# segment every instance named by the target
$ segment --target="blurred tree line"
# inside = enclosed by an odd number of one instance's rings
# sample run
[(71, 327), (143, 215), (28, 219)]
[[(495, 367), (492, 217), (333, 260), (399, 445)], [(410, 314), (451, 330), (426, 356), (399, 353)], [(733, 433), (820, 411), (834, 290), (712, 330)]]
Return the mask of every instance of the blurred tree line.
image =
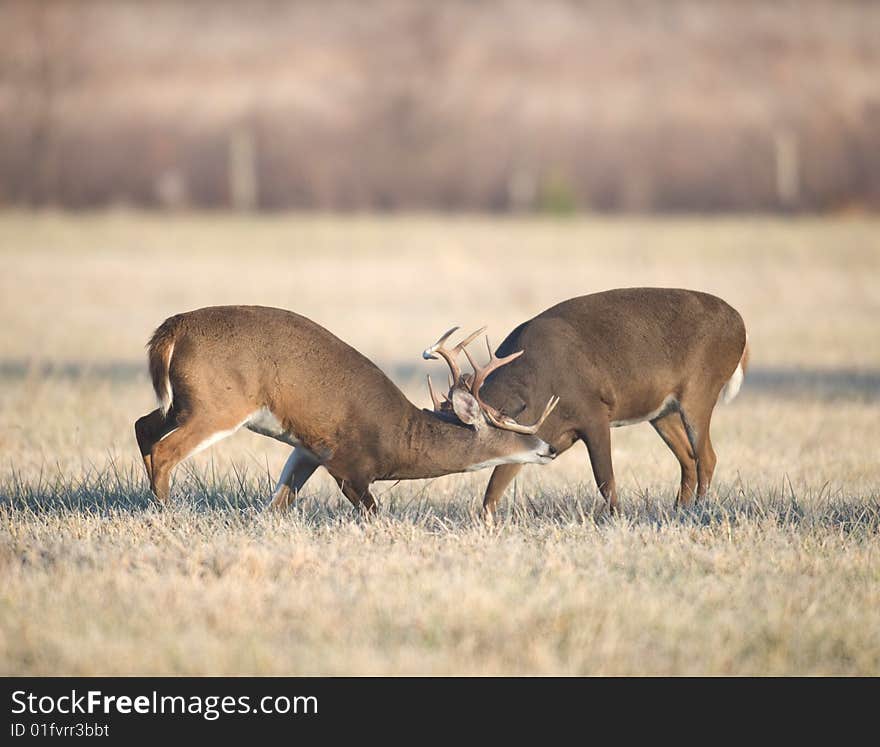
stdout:
[(636, 0), (432, 2), (393, 0), (319, 2), (167, 0), (0, 0), (0, 204), (89, 207), (120, 203), (169, 208), (384, 210), (413, 209), (574, 212), (579, 211), (859, 210), (880, 208), (880, 4), (864, 0)]

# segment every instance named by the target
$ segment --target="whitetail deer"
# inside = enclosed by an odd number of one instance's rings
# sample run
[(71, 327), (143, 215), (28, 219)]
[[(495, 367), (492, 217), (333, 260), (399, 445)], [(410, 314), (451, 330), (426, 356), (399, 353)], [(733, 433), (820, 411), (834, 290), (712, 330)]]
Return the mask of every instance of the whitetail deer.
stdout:
[[(376, 504), (369, 488), (374, 480), (426, 478), (509, 463), (548, 463), (556, 453), (530, 429), (510, 420), (498, 425), (485, 413), (464, 386), (451, 392), (449, 407), (438, 413), (416, 408), (373, 362), (317, 324), (291, 311), (254, 306), (207, 307), (171, 317), (158, 327), (148, 344), (149, 369), (160, 407), (136, 421), (135, 432), (153, 492), (160, 501), (167, 501), (171, 470), (184, 459), (244, 427), (296, 447), (284, 467), (271, 505), (286, 507), (319, 465), (327, 468), (351, 503), (371, 511)], [(452, 364), (474, 334), (451, 350), (443, 345), (448, 334), (436, 346), (437, 354), (445, 356)]]
[[(747, 334), (740, 313), (717, 297), (695, 291), (655, 288), (634, 288), (609, 291), (566, 300), (515, 328), (501, 344), (485, 370), (476, 368), (472, 393), (492, 423), (535, 414), (551, 392), (561, 395), (562, 403), (538, 432), (560, 454), (578, 441), (586, 443), (596, 483), (613, 512), (618, 502), (611, 457), (610, 428), (649, 421), (679, 460), (682, 478), (675, 505), (686, 505), (707, 493), (716, 463), (709, 430), (712, 413), (719, 399), (730, 402), (740, 390), (748, 362)], [(521, 463), (496, 466), (485, 492), (483, 512), (490, 521), (500, 497), (521, 468)], [(436, 409), (449, 409), (431, 390)]]

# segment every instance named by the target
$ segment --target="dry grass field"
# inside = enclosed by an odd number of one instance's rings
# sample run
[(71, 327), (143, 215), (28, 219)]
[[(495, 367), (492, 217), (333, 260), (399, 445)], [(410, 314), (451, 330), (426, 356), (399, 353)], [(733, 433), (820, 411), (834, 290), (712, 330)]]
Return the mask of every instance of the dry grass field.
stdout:
[[(872, 219), (499, 219), (472, 217), (303, 217), (157, 216), (118, 212), (92, 215), (0, 213), (0, 674), (880, 674), (880, 222)], [(171, 313), (210, 304), (234, 302), (284, 306), (306, 314), (371, 356), (417, 403), (428, 404), (422, 376), (437, 365), (422, 362), (419, 352), (448, 327), (488, 325), (496, 343), (516, 324), (562, 298), (610, 287), (647, 284), (692, 287), (720, 294), (741, 310), (750, 330), (753, 366), (739, 399), (715, 413), (713, 438), (719, 457), (714, 494), (693, 512), (671, 510), (678, 464), (649, 426), (614, 431), (615, 462), (623, 510), (614, 520), (600, 513), (584, 449), (577, 446), (549, 467), (528, 467), (506, 500), (495, 532), (482, 528), (477, 511), (488, 473), (378, 486), (381, 513), (373, 521), (357, 518), (326, 475), (317, 474), (288, 516), (267, 515), (262, 507), (288, 450), (251, 433), (239, 433), (179, 469), (171, 507), (152, 506), (132, 435), (132, 420), (154, 406), (142, 348), (153, 328)]]

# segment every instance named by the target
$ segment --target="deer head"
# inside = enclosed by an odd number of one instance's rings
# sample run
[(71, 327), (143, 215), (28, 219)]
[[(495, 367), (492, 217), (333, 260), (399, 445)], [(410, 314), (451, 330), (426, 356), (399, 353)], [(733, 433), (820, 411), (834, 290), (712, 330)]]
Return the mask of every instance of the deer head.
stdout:
[[(522, 350), (500, 358), (494, 354), (487, 335), (486, 343), (490, 360), (485, 366), (480, 366), (465, 347), (486, 329), (479, 329), (450, 349), (445, 343), (459, 327), (454, 327), (445, 333), (435, 344), (423, 351), (423, 359), (444, 359), (450, 369), (450, 384), (448, 392), (442, 399), (436, 394), (429, 374), (427, 380), (435, 414), (446, 419), (456, 419), (465, 424), (478, 428), (490, 425), (500, 429), (531, 435), (535, 434), (559, 402), (559, 397), (551, 397), (538, 421), (531, 425), (523, 425), (485, 402), (479, 396), (480, 390), (487, 377), (495, 370), (510, 363), (523, 354)], [(473, 369), (473, 375), (461, 372), (457, 360), (463, 351)]]

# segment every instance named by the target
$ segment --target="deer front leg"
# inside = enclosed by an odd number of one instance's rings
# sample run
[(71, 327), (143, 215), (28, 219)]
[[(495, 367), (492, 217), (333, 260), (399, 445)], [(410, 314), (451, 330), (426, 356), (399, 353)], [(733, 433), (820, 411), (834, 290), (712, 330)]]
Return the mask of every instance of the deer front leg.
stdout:
[(495, 467), (485, 492), (482, 510), (483, 520), (491, 526), (494, 522), (495, 509), (506, 489), (522, 468), (523, 464), (506, 464)]
[(618, 500), (613, 471), (611, 451), (610, 424), (607, 413), (603, 411), (596, 411), (589, 419), (580, 433), (580, 437), (585, 443), (587, 447), (595, 480), (600, 492), (607, 502), (611, 513), (616, 513), (618, 508)]
[(299, 492), (320, 464), (320, 462), (314, 454), (301, 447), (296, 447), (286, 462), (269, 506), (273, 509), (286, 509), (297, 496)]
[(338, 485), (345, 496), (351, 502), (353, 506), (371, 514), (375, 512), (377, 504), (369, 489), (369, 483), (361, 484), (356, 484), (350, 481), (343, 480), (339, 478), (335, 478)]

